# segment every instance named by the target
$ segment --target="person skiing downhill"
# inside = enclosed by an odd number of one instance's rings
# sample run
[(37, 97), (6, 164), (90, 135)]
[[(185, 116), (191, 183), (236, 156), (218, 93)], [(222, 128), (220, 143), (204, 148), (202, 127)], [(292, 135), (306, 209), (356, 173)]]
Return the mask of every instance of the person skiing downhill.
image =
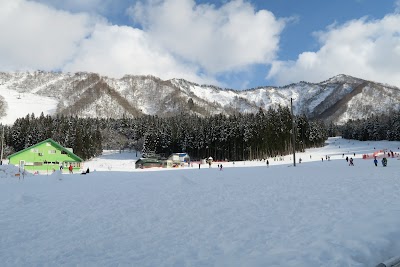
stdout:
[(376, 157), (375, 156), (374, 163), (376, 167), (378, 163), (378, 161)]

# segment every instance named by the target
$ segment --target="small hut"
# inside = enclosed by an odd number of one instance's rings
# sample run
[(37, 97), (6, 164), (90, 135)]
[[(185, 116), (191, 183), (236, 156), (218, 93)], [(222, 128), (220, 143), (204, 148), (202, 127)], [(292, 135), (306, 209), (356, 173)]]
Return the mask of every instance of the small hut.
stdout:
[(184, 166), (186, 162), (189, 166), (190, 162), (190, 156), (186, 153), (174, 153), (170, 155), (167, 160), (167, 167), (170, 168)]
[(141, 168), (139, 169), (148, 168), (162, 168), (166, 166), (165, 161), (159, 159), (153, 158), (139, 158), (135, 163), (135, 167), (136, 169)]

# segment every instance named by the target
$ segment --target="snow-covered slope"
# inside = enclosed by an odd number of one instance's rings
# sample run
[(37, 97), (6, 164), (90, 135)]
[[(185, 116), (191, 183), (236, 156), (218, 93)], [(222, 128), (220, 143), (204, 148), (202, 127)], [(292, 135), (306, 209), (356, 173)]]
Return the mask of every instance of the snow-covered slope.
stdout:
[(44, 115), (51, 114), (55, 113), (58, 101), (55, 99), (50, 97), (42, 96), (32, 93), (24, 93), (20, 94), (13, 90), (5, 89), (4, 86), (0, 85), (0, 91), (6, 105), (5, 114), (1, 119), (1, 123), (6, 124), (13, 124), (16, 119), (19, 118), (24, 117), (28, 114), (34, 113), (39, 116), (42, 111)]
[[(104, 77), (94, 73), (59, 73), (38, 71), (32, 72), (0, 73), (0, 122), (9, 124), (18, 117), (22, 117), (33, 112), (38, 115), (42, 112), (49, 114), (59, 113), (84, 117), (108, 117), (137, 116), (143, 114), (166, 116), (183, 112), (187, 112), (201, 115), (224, 114), (232, 114), (236, 112), (256, 112), (260, 109), (275, 108), (279, 105), (288, 106), (292, 97), (295, 114), (304, 114), (312, 118), (316, 118), (343, 123), (350, 118), (355, 119), (400, 108), (400, 88), (372, 82), (344, 75), (339, 75), (320, 83), (314, 83), (301, 82), (281, 87), (263, 87), (241, 91), (220, 88), (215, 86), (200, 85), (181, 79), (174, 79), (165, 81), (152, 76), (135, 76), (127, 75), (120, 79)], [(19, 95), (28, 102), (15, 101)]]
[[(289, 167), (292, 161), (288, 155), (282, 162), (271, 159), (269, 168), (263, 161), (241, 162), (223, 162), (224, 168), (221, 172), (215, 165), (210, 168), (206, 165), (161, 171), (133, 169), (134, 153), (106, 155), (86, 163), (92, 171), (88, 175), (68, 174), (36, 175), (19, 179), (13, 175), (19, 170), (6, 165), (0, 166), (0, 256), (1, 266), (159, 266), (213, 266), (248, 267), (265, 266), (284, 267), (291, 266), (302, 267), (327, 266), (331, 267), (354, 266), (372, 267), (394, 256), (399, 256), (400, 246), (400, 178), (399, 174), (400, 160), (389, 158), (387, 167), (374, 166), (373, 159), (362, 160), (362, 152), (371, 154), (377, 150), (386, 149), (399, 153), (400, 142), (362, 142), (337, 138), (331, 138), (327, 147), (308, 150), (298, 155), (304, 162), (294, 167)], [(345, 156), (355, 157), (355, 166), (348, 166)], [(320, 160), (330, 156), (330, 161)]]

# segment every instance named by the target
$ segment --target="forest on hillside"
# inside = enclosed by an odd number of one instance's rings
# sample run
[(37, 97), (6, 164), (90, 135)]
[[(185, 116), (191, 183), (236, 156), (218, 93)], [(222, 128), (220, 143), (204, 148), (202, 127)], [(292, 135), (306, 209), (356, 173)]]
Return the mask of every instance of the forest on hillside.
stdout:
[[(65, 147), (73, 148), (74, 153), (86, 160), (101, 154), (103, 149), (133, 149), (148, 154), (155, 154), (165, 157), (175, 152), (187, 152), (194, 159), (199, 159), (211, 156), (218, 160), (247, 160), (260, 159), (292, 153), (292, 118), (289, 108), (285, 107), (265, 111), (261, 110), (255, 114), (239, 114), (231, 116), (219, 115), (204, 117), (185, 114), (164, 118), (156, 116), (143, 116), (135, 118), (107, 119), (58, 116), (53, 117), (41, 115), (35, 118), (34, 114), (16, 120), (12, 126), (5, 126), (5, 142), (6, 146), (5, 155), (19, 151), (46, 139), (51, 138)], [(329, 132), (322, 121), (310, 121), (304, 116), (295, 116), (295, 127), (296, 151), (302, 151), (307, 148), (323, 146)]]
[(360, 120), (349, 120), (347, 123), (340, 127), (340, 131), (342, 132), (342, 137), (348, 139), (353, 139), (363, 141), (374, 140), (372, 141), (383, 140), (396, 141), (400, 141), (400, 111), (395, 112), (391, 112), (390, 114), (386, 114), (374, 115), (368, 118)]

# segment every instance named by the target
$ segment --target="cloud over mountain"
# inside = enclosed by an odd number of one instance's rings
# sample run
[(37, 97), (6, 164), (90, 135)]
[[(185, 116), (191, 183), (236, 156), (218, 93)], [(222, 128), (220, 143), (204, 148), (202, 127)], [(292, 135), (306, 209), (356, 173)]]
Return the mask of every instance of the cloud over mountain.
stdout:
[(269, 64), (276, 56), (279, 45), (279, 38), (285, 24), (284, 20), (279, 20), (270, 12), (266, 10), (257, 10), (248, 2), (241, 0), (230, 1), (218, 8), (210, 4), (197, 4), (192, 0), (166, 0), (164, 1), (147, 1), (139, 2), (130, 9), (130, 13), (135, 22), (140, 24), (154, 41), (185, 60), (199, 65), (208, 73), (218, 73), (242, 68), (257, 63)]
[(85, 14), (72, 14), (68, 12), (53, 9), (39, 3), (21, 0), (6, 1), (2, 0), (0, 3), (0, 34), (1, 38), (0, 47), (0, 70), (7, 70), (38, 69), (49, 70), (60, 69), (69, 60), (74, 56), (79, 47), (81, 42), (87, 35), (91, 33), (95, 20)]
[(360, 19), (350, 21), (342, 25), (332, 25), (325, 30), (314, 34), (321, 45), (317, 52), (310, 51), (301, 53), (298, 57), (296, 61), (275, 61), (267, 78), (275, 78), (279, 84), (294, 82), (301, 80), (316, 81), (323, 80), (340, 73), (344, 73), (359, 77), (363, 77), (400, 86), (399, 68), (398, 63), (400, 60), (400, 14), (390, 14), (381, 19), (371, 20), (365, 17)]
[[(139, 2), (129, 9), (129, 13), (138, 27), (127, 25), (112, 25), (106, 18), (89, 11), (89, 7), (95, 5), (99, 1), (93, 0), (83, 4), (73, 1), (68, 4), (57, 1), (51, 4), (45, 0), (37, 2), (22, 0), (0, 1), (0, 33), (3, 38), (0, 47), (0, 55), (2, 59), (0, 70), (35, 70), (90, 71), (117, 78), (127, 74), (151, 74), (165, 79), (176, 78), (183, 78), (201, 83), (222, 84), (216, 80), (216, 74), (224, 73), (242, 69), (257, 63), (267, 64), (275, 58), (278, 47), (280, 33), (284, 26), (284, 22), (275, 18), (271, 12), (264, 10), (255, 11), (254, 7), (248, 2), (240, 0), (231, 1), (219, 7), (207, 4), (197, 4), (192, 0), (172, 0)], [(108, 4), (103, 3), (99, 9)]]
[[(303, 80), (314, 82), (324, 80), (341, 73), (400, 86), (398, 63), (400, 59), (400, 23), (399, 0), (391, 2), (391, 13), (377, 18), (351, 16), (354, 20), (333, 24), (325, 28), (325, 24), (321, 24), (312, 29), (324, 29), (314, 33), (317, 49), (304, 48), (289, 57), (285, 56), (285, 29), (291, 20), (282, 16), (297, 17), (296, 11), (292, 13), (272, 12), (274, 4), (263, 5), (259, 2), (247, 0), (214, 1), (176, 0), (105, 0), (71, 1), (53, 0), (0, 0), (0, 71), (36, 70), (73, 72), (88, 71), (119, 78), (127, 74), (136, 75), (153, 75), (163, 79), (182, 78), (201, 84), (212, 84), (223, 87), (245, 89), (253, 80), (258, 79), (257, 86), (268, 84), (282, 85)], [(298, 16), (295, 24), (306, 24), (304, 17)], [(122, 14), (126, 20), (115, 19)]]

